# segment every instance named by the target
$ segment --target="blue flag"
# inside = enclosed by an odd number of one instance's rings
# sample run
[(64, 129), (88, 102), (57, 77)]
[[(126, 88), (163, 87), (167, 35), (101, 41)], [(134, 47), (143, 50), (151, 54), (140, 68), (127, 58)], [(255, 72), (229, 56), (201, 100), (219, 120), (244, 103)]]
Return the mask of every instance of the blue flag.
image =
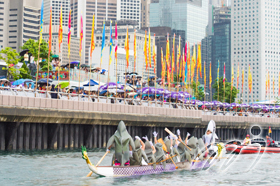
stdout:
[(43, 18), (44, 4), (44, 0), (42, 0), (41, 10), (40, 25), (40, 32), (39, 45), (41, 43), (42, 39), (43, 25), (43, 20), (44, 22)]
[(105, 47), (105, 22), (104, 20), (103, 27), (102, 39), (101, 52), (101, 65), (102, 63), (103, 51)]

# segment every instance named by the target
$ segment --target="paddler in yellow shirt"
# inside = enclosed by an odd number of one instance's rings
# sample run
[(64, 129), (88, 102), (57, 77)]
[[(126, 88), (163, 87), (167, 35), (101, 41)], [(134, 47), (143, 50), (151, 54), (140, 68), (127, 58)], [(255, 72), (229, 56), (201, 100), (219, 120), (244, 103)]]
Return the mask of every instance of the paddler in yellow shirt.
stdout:
[(243, 145), (247, 145), (251, 144), (251, 141), (249, 133), (248, 135), (247, 133), (246, 137), (243, 142)]

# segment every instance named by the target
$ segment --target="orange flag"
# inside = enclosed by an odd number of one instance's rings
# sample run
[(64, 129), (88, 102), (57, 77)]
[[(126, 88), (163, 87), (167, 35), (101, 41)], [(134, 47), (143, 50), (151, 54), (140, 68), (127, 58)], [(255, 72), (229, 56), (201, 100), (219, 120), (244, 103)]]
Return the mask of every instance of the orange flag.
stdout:
[(145, 35), (144, 48), (144, 54), (146, 66), (146, 71), (148, 67), (147, 53), (147, 30), (145, 30)]
[(127, 26), (127, 31), (125, 43), (126, 57), (126, 61), (127, 63), (126, 68), (128, 68), (129, 64), (129, 39), (128, 32), (128, 28)]
[(59, 54), (61, 51), (61, 45), (63, 38), (63, 34), (62, 19), (62, 6), (61, 4), (60, 17), (59, 31), (58, 35), (59, 43)]
[(153, 56), (154, 68), (154, 72), (156, 75), (156, 49), (155, 51), (156, 47), (155, 42), (156, 37), (154, 36), (156, 36), (154, 33), (153, 47)]
[(90, 57), (92, 57), (92, 54), (95, 48), (94, 35), (94, 25), (95, 21), (94, 23), (95, 19), (93, 18), (95, 18), (93, 14), (92, 24), (92, 28), (91, 39), (90, 54)]
[(50, 9), (50, 17), (49, 32), (49, 42), (48, 40), (49, 46), (49, 50), (48, 55), (50, 55), (52, 46), (52, 6)]
[(150, 28), (149, 31), (149, 38), (148, 49), (149, 63), (150, 69), (151, 67), (151, 41), (150, 32)]

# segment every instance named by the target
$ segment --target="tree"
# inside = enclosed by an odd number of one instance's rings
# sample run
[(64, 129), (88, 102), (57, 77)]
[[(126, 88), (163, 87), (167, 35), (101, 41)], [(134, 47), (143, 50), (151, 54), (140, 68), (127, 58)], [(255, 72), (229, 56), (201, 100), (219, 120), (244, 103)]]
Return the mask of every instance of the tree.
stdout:
[[(29, 54), (30, 52), (34, 58), (34, 61), (38, 61), (38, 51), (39, 41), (34, 41), (33, 39), (29, 39), (29, 40), (25, 42), (25, 44), (20, 48), (24, 49), (28, 49), (29, 50)], [(44, 59), (48, 59), (48, 51), (49, 53), (48, 43), (44, 40), (43, 39), (40, 45), (40, 58)], [(50, 54), (50, 61), (52, 61), (52, 51)], [(46, 65), (47, 67), (47, 61), (45, 65), (40, 64), (40, 66), (41, 68)]]
[(48, 69), (48, 63), (49, 65), (49, 71), (52, 71), (52, 67), (50, 63), (49, 63), (45, 60), (44, 60), (40, 63), (40, 67), (42, 71), (47, 71)]
[[(213, 98), (218, 101), (224, 102), (224, 101), (228, 103), (232, 103), (234, 102), (236, 97), (237, 97), (237, 93), (240, 92), (236, 89), (237, 88), (233, 86), (232, 93), (231, 92), (231, 83), (226, 81), (228, 80), (226, 78), (225, 81), (225, 90), (224, 87), (223, 82), (223, 78), (222, 76), (219, 80), (219, 92), (218, 89), (218, 83), (216, 78), (214, 85), (213, 86), (216, 92), (214, 94)], [(218, 98), (218, 93), (219, 95), (219, 101)], [(230, 99), (231, 96), (231, 101)], [(224, 96), (225, 94), (225, 98)]]
[(20, 79), (19, 78), (19, 74), (16, 68), (15, 69), (15, 65), (17, 65), (19, 61), (19, 54), (13, 49), (9, 47), (5, 47), (7, 48), (1, 50), (0, 53), (0, 59), (4, 60), (7, 64), (7, 67), (4, 67), (3, 70), (7, 70), (7, 79), (9, 79), (11, 75), (12, 76), (14, 80)]
[(19, 75), (21, 79), (31, 79), (32, 77), (30, 73), (30, 70), (29, 69), (23, 61), (23, 64), (21, 68), (19, 69), (20, 73)]
[(193, 93), (197, 100), (199, 100), (203, 101), (204, 99), (205, 94), (204, 91), (203, 87), (200, 86), (200, 82), (198, 80), (197, 86), (196, 88), (196, 83), (194, 80), (191, 85), (191, 87), (193, 91)]

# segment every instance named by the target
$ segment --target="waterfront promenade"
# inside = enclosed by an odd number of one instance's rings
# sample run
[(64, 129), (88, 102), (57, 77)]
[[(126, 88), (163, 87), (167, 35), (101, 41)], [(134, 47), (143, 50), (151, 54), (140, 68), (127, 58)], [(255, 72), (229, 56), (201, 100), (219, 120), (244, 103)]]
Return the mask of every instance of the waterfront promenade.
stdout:
[(146, 135), (151, 139), (153, 130), (158, 130), (161, 138), (165, 136), (164, 128), (167, 127), (174, 131), (179, 127), (182, 132), (183, 137), (188, 132), (195, 136), (200, 137), (204, 134), (206, 125), (210, 120), (214, 120), (217, 124), (217, 133), (221, 141), (237, 138), (243, 138), (247, 133), (251, 126), (257, 124), (263, 128), (264, 135), (270, 125), (273, 131), (272, 135), (275, 140), (279, 140), (280, 118), (272, 117), (242, 116), (234, 116), (228, 113), (225, 115), (213, 115), (212, 113), (199, 110), (192, 106), (182, 105), (175, 108), (168, 104), (164, 105), (155, 103), (141, 103), (141, 105), (129, 105), (129, 99), (116, 102), (113, 104), (105, 97), (96, 98), (96, 102), (88, 101), (85, 99), (70, 100), (56, 99), (52, 99), (40, 96), (30, 96), (10, 95), (0, 94), (0, 150), (17, 150), (50, 149), (79, 148), (81, 144), (90, 147), (105, 147), (107, 140), (114, 132), (119, 121), (123, 120), (126, 124), (132, 136), (139, 135), (139, 136)]

